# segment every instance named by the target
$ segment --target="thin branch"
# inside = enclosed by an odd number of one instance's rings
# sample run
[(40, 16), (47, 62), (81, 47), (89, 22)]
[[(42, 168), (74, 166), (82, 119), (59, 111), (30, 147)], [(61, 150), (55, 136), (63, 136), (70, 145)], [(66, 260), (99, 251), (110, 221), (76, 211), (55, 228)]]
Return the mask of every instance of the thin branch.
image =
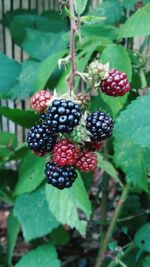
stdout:
[(104, 240), (102, 248), (100, 248), (100, 254), (97, 259), (97, 261), (95, 267), (101, 267), (103, 263), (103, 259), (104, 260), (107, 249), (108, 244), (113, 234), (118, 218), (122, 209), (124, 203), (128, 195), (129, 191), (129, 186), (127, 185), (122, 193), (118, 206), (116, 209), (110, 225), (106, 234), (106, 236)]
[(75, 55), (75, 36), (77, 28), (76, 21), (75, 22), (74, 5), (74, 0), (69, 0), (69, 7), (71, 16), (70, 17), (71, 28), (70, 39), (70, 54), (71, 70), (71, 74), (68, 80), (68, 88), (71, 96), (71, 92), (73, 88), (76, 74), (76, 70)]

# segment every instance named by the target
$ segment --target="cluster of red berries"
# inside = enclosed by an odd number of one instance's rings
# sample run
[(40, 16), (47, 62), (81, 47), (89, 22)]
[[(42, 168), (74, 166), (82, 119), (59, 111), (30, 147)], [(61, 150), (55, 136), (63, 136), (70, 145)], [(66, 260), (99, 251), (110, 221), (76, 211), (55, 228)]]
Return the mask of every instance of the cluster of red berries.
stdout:
[[(50, 156), (45, 168), (45, 173), (48, 183), (60, 189), (70, 188), (77, 177), (76, 169), (83, 172), (89, 172), (94, 170), (97, 165), (97, 160), (96, 151), (101, 149), (105, 140), (111, 136), (113, 128), (113, 121), (110, 115), (102, 111), (98, 111), (88, 114), (85, 112), (91, 97), (87, 94), (82, 94), (80, 93), (72, 99), (69, 97), (54, 97), (48, 90), (43, 90), (36, 93), (32, 96), (31, 103), (33, 110), (41, 115), (40, 124), (32, 127), (27, 134), (27, 142), (29, 147), (36, 156), (43, 156), (50, 152)], [(109, 71), (109, 75), (99, 83), (101, 91), (108, 95), (119, 96), (125, 95), (124, 94), (129, 91), (130, 87), (126, 74), (113, 69)]]

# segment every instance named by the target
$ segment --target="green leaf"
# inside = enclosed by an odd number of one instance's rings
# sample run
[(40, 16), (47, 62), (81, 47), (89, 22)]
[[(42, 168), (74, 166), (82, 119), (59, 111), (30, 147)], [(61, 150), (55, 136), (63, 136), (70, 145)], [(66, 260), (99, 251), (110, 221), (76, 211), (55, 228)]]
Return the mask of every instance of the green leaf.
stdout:
[(20, 9), (10, 10), (5, 13), (2, 21), (5, 26), (9, 28), (10, 26), (10, 25), (15, 17), (19, 15), (27, 15), (31, 14), (32, 15), (36, 15), (37, 11), (36, 13), (36, 10), (21, 9), (19, 8)]
[(9, 160), (16, 160), (24, 158), (26, 153), (28, 152), (28, 148), (26, 143), (21, 143), (23, 144), (20, 144), (16, 147), (11, 155), (10, 154)]
[(126, 176), (127, 182), (132, 183), (135, 189), (139, 191), (143, 190), (147, 191), (148, 189), (148, 185), (147, 174), (150, 162), (149, 163), (150, 153), (150, 149), (143, 148), (140, 146), (138, 146), (131, 142), (122, 139), (118, 139), (115, 143), (115, 162), (117, 166), (121, 167), (121, 169), (125, 172)]
[(29, 28), (41, 31), (41, 32), (44, 31), (46, 32), (51, 31), (51, 26), (48, 19), (44, 17), (38, 15), (32, 14), (21, 14), (23, 15), (19, 15), (15, 16), (9, 26), (12, 37), (15, 42), (19, 45), (24, 41), (26, 34), (26, 28)]
[(0, 132), (0, 159), (4, 159), (7, 160), (13, 152), (15, 148), (17, 145), (17, 138), (15, 134), (11, 133), (4, 132)]
[(150, 126), (149, 109), (148, 107), (150, 103), (150, 95), (139, 97), (128, 106), (126, 110), (121, 113), (117, 120), (114, 128), (115, 146), (115, 161), (118, 166), (120, 166), (127, 176), (126, 177), (127, 181), (132, 182), (136, 189), (141, 190), (147, 190), (147, 173), (150, 163), (150, 136), (149, 138)]
[(39, 70), (36, 75), (36, 89), (39, 90), (45, 87), (46, 84), (48, 80), (54, 71), (58, 63), (58, 60), (66, 54), (67, 50), (65, 50), (60, 52), (59, 52), (50, 56), (44, 60), (40, 66)]
[(9, 98), (11, 97), (10, 93), (10, 89), (14, 87), (17, 82), (18, 77), (21, 69), (20, 66), (20, 64), (4, 55), (4, 54), (0, 52), (0, 63), (1, 61), (0, 68), (0, 98)]
[(25, 40), (22, 44), (23, 49), (33, 58), (40, 60), (44, 60), (45, 59), (49, 56), (60, 51), (62, 51), (66, 49), (68, 44), (68, 33), (61, 32), (57, 33), (37, 31), (32, 29), (26, 29), (26, 36)]
[(37, 62), (33, 60), (29, 59), (29, 60), (24, 61), (21, 67), (22, 67), (21, 72), (18, 78), (18, 82), (14, 88), (10, 91), (11, 93), (11, 97), (16, 99), (23, 99), (26, 97), (32, 96), (36, 90), (36, 79), (37, 73), (41, 64), (40, 62)]
[(67, 18), (63, 15), (59, 14), (61, 13), (54, 10), (47, 10), (49, 11), (45, 11), (40, 15), (47, 18), (49, 22), (50, 31), (53, 32), (57, 33), (61, 31), (68, 31), (69, 26), (68, 28)]
[(54, 228), (58, 227), (59, 224), (49, 210), (48, 205), (45, 194), (45, 186), (43, 186), (34, 191), (31, 193), (22, 194), (22, 195), (17, 197), (15, 204), (14, 211), (15, 216), (17, 217), (21, 225), (23, 230), (23, 234), (26, 241), (29, 241), (33, 239), (41, 237), (51, 232)]
[(146, 256), (148, 257), (145, 257), (144, 261), (143, 259), (142, 267), (149, 267), (150, 265), (150, 256)]
[(134, 10), (134, 7), (137, 2), (137, 0), (133, 0), (127, 1), (129, 0), (123, 0), (122, 3), (122, 4), (125, 8), (130, 10)]
[(14, 249), (16, 244), (17, 238), (19, 232), (20, 226), (18, 221), (16, 217), (14, 215), (12, 210), (11, 213), (9, 215), (7, 223), (7, 261), (9, 265), (11, 262), (11, 261), (13, 254)]
[(34, 155), (29, 151), (25, 156), (23, 160), (20, 165), (19, 170), (19, 180), (16, 186), (14, 194), (17, 195), (32, 191), (38, 187), (43, 180), (44, 178), (44, 172), (45, 158), (41, 158)]
[(40, 246), (37, 248), (33, 250), (32, 250), (24, 256), (21, 259), (15, 266), (16, 267), (38, 267), (36, 266), (45, 267), (60, 267), (60, 263), (57, 257), (57, 254), (55, 249), (53, 245), (49, 244), (45, 244), (45, 245)]
[(150, 95), (146, 95), (146, 96), (139, 97), (135, 100), (129, 105), (128, 105), (127, 109), (123, 111), (117, 120), (114, 130), (114, 132), (115, 138), (127, 140), (133, 143), (134, 144), (139, 145), (142, 147), (149, 148), (150, 150), (150, 118), (149, 113), (150, 99)]
[(101, 168), (103, 170), (113, 178), (114, 178), (115, 181), (122, 185), (122, 184), (119, 178), (116, 170), (112, 164), (108, 161), (104, 160), (103, 156), (99, 153), (95, 153), (97, 154), (98, 164), (99, 168)]
[(6, 116), (5, 117), (21, 126), (27, 128), (29, 128), (36, 124), (36, 123), (39, 119), (39, 117), (35, 112), (31, 110), (27, 110), (13, 109), (7, 107), (1, 106), (0, 109), (0, 115)]
[(66, 231), (62, 225), (60, 225), (60, 226), (52, 231), (49, 236), (50, 238), (50, 242), (52, 242), (53, 244), (62, 245), (60, 246), (67, 245), (69, 243), (70, 239), (69, 233)]
[[(4, 169), (0, 169), (0, 198), (3, 202), (11, 204), (14, 202), (13, 193), (14, 189), (18, 179), (18, 172), (16, 171), (8, 170)], [(3, 166), (4, 168), (6, 167), (4, 166)]]
[(120, 29), (119, 36), (118, 34), (118, 39), (128, 37), (140, 36), (149, 35), (150, 31), (150, 22), (149, 24), (150, 18), (150, 4), (146, 4), (143, 8), (140, 9), (130, 17)]
[(84, 212), (87, 218), (88, 219), (89, 219), (91, 212), (91, 204), (88, 198), (87, 192), (86, 192), (82, 181), (80, 175), (70, 189), (65, 189), (61, 191), (56, 188), (54, 188), (50, 185), (46, 185), (46, 195), (49, 207), (49, 208), (52, 213), (57, 219), (57, 220), (63, 224), (67, 224), (72, 228), (76, 228), (81, 234), (85, 234), (87, 222), (85, 220), (79, 219), (78, 211), (77, 210), (79, 209)]
[(75, 9), (76, 13), (79, 15), (81, 15), (84, 11), (88, 2), (88, 0), (76, 0), (74, 1)]
[(105, 19), (104, 23), (111, 24), (115, 24), (120, 22), (122, 18), (123, 14), (123, 9), (122, 5), (119, 0), (108, 0), (104, 1), (100, 4), (96, 6), (96, 9), (91, 9), (89, 13), (89, 15), (94, 15), (102, 17), (106, 17), (106, 21)]
[(118, 29), (110, 25), (100, 24), (95, 24), (91, 25), (85, 25), (81, 26), (81, 33), (83, 36), (87, 36), (91, 37), (92, 36), (103, 36), (108, 38), (112, 40), (115, 40), (117, 36)]
[[(109, 106), (110, 113), (114, 119), (116, 118), (119, 112), (124, 106), (126, 103), (128, 99), (128, 94), (123, 95), (125, 96), (118, 97), (108, 96), (101, 92), (100, 93), (100, 97), (103, 102), (107, 104), (108, 108)], [(100, 102), (100, 106), (101, 108), (101, 104)]]
[(131, 81), (132, 72), (132, 68), (131, 63), (127, 50), (121, 45), (117, 45), (111, 44), (113, 45), (110, 45), (103, 50), (101, 57), (102, 62), (105, 63), (109, 62), (110, 66), (110, 68), (115, 68), (118, 70), (125, 72), (128, 76), (129, 81)]
[(150, 223), (146, 223), (148, 224), (143, 225), (137, 232), (134, 238), (135, 243), (138, 247), (144, 251), (149, 252), (150, 252)]

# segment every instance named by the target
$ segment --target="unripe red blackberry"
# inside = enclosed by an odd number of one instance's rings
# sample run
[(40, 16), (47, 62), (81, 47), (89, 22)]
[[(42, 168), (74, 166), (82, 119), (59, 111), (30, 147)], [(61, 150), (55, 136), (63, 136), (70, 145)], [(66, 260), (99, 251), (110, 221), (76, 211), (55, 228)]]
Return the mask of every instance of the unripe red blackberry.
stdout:
[(36, 112), (43, 112), (47, 107), (46, 103), (50, 100), (52, 96), (50, 92), (47, 90), (42, 90), (37, 92), (32, 96), (31, 101), (31, 105), (32, 109)]
[(127, 76), (124, 72), (119, 71), (115, 69), (111, 69), (107, 78), (103, 80), (102, 81), (100, 85), (100, 90), (104, 93), (111, 96), (122, 96), (130, 90), (130, 85)]
[(61, 99), (55, 100), (54, 100), (51, 105), (52, 106), (49, 106), (47, 113), (41, 115), (44, 122), (45, 126), (49, 127), (52, 132), (57, 133), (71, 133), (73, 130), (75, 126), (79, 125), (80, 120), (81, 116), (80, 106), (70, 100)]
[(71, 166), (75, 164), (78, 156), (79, 151), (78, 150), (78, 146), (72, 143), (68, 140), (66, 139), (64, 139), (57, 142), (54, 147), (53, 154), (53, 160), (60, 166), (64, 166), (69, 165), (67, 166), (71, 165)]
[(68, 166), (63, 168), (59, 166), (55, 163), (54, 162), (50, 162), (46, 164), (45, 170), (45, 174), (47, 178), (47, 183), (48, 183), (57, 188), (62, 190), (63, 189), (71, 187), (77, 177), (77, 174), (74, 168), (72, 167), (68, 167)]
[(76, 163), (76, 168), (80, 170), (80, 171), (87, 172), (87, 173), (95, 169), (97, 164), (97, 157), (95, 153), (91, 151), (86, 150), (80, 153)]
[(92, 113), (87, 116), (86, 121), (86, 125), (87, 129), (91, 132), (92, 136), (92, 139), (100, 141), (105, 140), (107, 138), (111, 136), (113, 127), (113, 121), (111, 117), (111, 116), (104, 112), (98, 111), (93, 113)]
[(56, 136), (51, 133), (50, 130), (42, 125), (35, 125), (37, 126), (33, 126), (29, 131), (27, 135), (27, 141), (29, 148), (33, 150), (33, 151), (38, 153), (38, 155), (43, 155), (47, 153), (47, 152), (51, 152), (56, 141)]
[(86, 108), (87, 110), (90, 100), (90, 95), (88, 94), (82, 93), (78, 93), (77, 95), (77, 99), (79, 102), (81, 106), (81, 109), (85, 110)]

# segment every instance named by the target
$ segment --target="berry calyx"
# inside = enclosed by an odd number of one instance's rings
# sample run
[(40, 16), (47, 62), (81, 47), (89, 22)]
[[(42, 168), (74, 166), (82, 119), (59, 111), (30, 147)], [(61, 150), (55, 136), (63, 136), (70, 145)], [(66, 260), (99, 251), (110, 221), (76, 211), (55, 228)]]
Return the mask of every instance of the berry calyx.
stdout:
[(95, 153), (91, 151), (86, 150), (80, 153), (76, 163), (76, 168), (80, 170), (80, 171), (87, 172), (87, 173), (95, 169), (97, 164), (97, 158)]
[(31, 105), (32, 109), (36, 112), (43, 112), (47, 107), (46, 103), (50, 100), (52, 96), (50, 92), (47, 90), (42, 90), (38, 92), (37, 92), (32, 96), (31, 101)]
[(33, 150), (33, 151), (38, 153), (38, 156), (46, 154), (47, 152), (51, 152), (53, 148), (56, 141), (56, 136), (51, 133), (50, 130), (42, 125), (35, 125), (37, 126), (33, 126), (29, 131), (27, 135), (27, 141), (29, 148)]
[(119, 71), (115, 69), (111, 69), (107, 78), (103, 80), (102, 81), (100, 85), (100, 90), (104, 93), (111, 96), (122, 96), (130, 90), (130, 85), (127, 76), (124, 72)]
[(113, 127), (113, 121), (111, 117), (106, 113), (99, 111), (92, 113), (87, 116), (86, 121), (86, 128), (90, 131), (92, 135), (92, 139), (100, 141), (104, 140), (109, 137), (111, 136)]
[(70, 140), (64, 139), (55, 144), (53, 152), (53, 159), (59, 166), (74, 165), (76, 162), (78, 156), (79, 150), (78, 152), (78, 147), (74, 144), (69, 141)]
[(73, 131), (74, 127), (78, 125), (81, 117), (80, 106), (70, 100), (59, 99), (61, 100), (54, 100), (51, 105), (48, 109), (47, 113), (46, 113), (42, 115), (42, 119), (44, 120), (44, 124), (48, 127), (49, 127), (52, 132), (57, 133), (70, 133)]
[(47, 183), (50, 184), (55, 187), (62, 190), (62, 189), (69, 188), (71, 187), (77, 177), (77, 174), (74, 168), (72, 167), (68, 167), (68, 166), (63, 168), (59, 166), (54, 162), (48, 162), (46, 165), (45, 170), (45, 174), (47, 178)]

